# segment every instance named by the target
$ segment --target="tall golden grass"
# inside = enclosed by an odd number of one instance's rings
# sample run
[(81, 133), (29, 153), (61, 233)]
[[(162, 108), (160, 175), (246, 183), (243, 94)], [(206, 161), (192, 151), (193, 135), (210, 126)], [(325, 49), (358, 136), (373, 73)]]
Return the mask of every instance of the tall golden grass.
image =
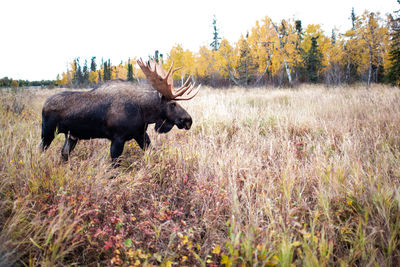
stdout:
[(120, 169), (112, 169), (109, 157), (109, 140), (80, 141), (67, 163), (61, 162), (60, 151), (64, 138), (59, 134), (47, 152), (40, 153), (41, 105), (55, 90), (3, 92), (0, 96), (0, 265), (50, 266), (59, 265), (91, 265), (234, 266), (283, 266), (298, 265), (317, 266), (348, 265), (399, 266), (400, 257), (400, 89), (378, 86), (371, 88), (338, 88), (332, 89), (310, 86), (296, 89), (249, 89), (235, 88), (227, 90), (203, 89), (195, 99), (182, 104), (194, 118), (194, 124), (189, 131), (174, 129), (166, 135), (158, 135), (150, 128), (151, 148), (143, 153), (133, 140), (126, 144)]

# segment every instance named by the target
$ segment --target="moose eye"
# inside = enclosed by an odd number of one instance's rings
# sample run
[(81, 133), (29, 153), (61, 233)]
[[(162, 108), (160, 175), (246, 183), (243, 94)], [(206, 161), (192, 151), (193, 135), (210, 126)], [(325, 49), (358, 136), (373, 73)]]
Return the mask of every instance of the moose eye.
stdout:
[(176, 107), (176, 103), (174, 101), (172, 104), (171, 102), (171, 107), (174, 108)]

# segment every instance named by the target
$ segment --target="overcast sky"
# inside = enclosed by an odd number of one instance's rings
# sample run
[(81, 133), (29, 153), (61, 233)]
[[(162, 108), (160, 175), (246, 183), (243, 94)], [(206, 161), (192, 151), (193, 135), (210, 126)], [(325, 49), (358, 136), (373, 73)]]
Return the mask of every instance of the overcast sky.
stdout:
[(254, 26), (256, 21), (268, 16), (277, 22), (283, 19), (293, 18), (302, 20), (303, 28), (308, 24), (320, 24), (329, 36), (333, 27), (343, 31), (351, 27), (350, 18), (351, 8), (354, 7), (356, 14), (361, 14), (364, 10), (379, 11), (382, 15), (400, 9), (396, 0), (339, 0), (333, 1), (311, 0), (282, 0), (278, 1), (260, 0), (212, 0), (192, 1), (188, 0), (132, 1), (115, 0), (111, 1), (95, 0), (0, 0), (0, 19), (1, 38), (0, 43), (0, 78), (6, 76), (15, 79), (27, 79), (32, 80), (53, 79), (66, 70), (69, 62), (76, 57), (89, 60), (93, 56), (106, 59), (110, 58), (113, 64), (118, 64), (121, 60), (125, 61), (130, 57), (146, 57), (158, 49), (162, 53), (168, 53), (171, 47), (178, 44), (197, 53), (201, 45), (210, 45), (212, 36), (212, 20), (215, 13), (220, 34), (233, 43)]

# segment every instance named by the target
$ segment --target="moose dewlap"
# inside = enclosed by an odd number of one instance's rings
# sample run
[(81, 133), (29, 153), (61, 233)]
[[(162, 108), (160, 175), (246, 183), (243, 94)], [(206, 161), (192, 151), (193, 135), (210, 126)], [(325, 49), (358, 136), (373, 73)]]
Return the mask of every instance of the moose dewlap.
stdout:
[(45, 150), (49, 147), (55, 136), (55, 130), (65, 135), (65, 142), (61, 151), (62, 157), (65, 161), (80, 139), (105, 138), (111, 140), (110, 154), (114, 166), (119, 166), (118, 157), (122, 154), (125, 142), (134, 139), (143, 150), (150, 145), (150, 139), (146, 132), (149, 124), (155, 123), (155, 130), (160, 133), (167, 133), (175, 125), (180, 129), (190, 129), (192, 122), (192, 117), (175, 101), (191, 99), (199, 92), (200, 85), (193, 91), (194, 87), (189, 78), (178, 90), (173, 87), (172, 74), (180, 68), (172, 70), (173, 64), (167, 72), (153, 60), (146, 63), (138, 59), (138, 64), (150, 83), (141, 85), (123, 80), (112, 80), (90, 91), (80, 92), (66, 91), (53, 95), (45, 101), (42, 111), (42, 136), (41, 149)]

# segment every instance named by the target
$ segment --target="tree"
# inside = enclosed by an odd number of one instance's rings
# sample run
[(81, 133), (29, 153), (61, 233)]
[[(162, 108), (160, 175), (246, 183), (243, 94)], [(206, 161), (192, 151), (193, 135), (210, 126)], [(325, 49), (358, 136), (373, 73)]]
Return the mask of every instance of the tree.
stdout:
[(361, 62), (361, 50), (362, 48), (356, 34), (357, 28), (356, 22), (358, 18), (355, 14), (353, 7), (352, 9), (350, 18), (352, 23), (352, 28), (344, 33), (345, 41), (344, 39), (344, 44), (343, 59), (346, 63), (345, 72), (345, 79), (347, 83), (353, 83), (358, 79), (359, 75), (359, 66)]
[(338, 38), (335, 30), (332, 30), (332, 34), (330, 42), (327, 49), (324, 53), (326, 60), (327, 67), (324, 72), (327, 85), (339, 85), (343, 80), (343, 72), (345, 69), (345, 65), (343, 59), (343, 40), (340, 35)]
[(252, 28), (248, 38), (246, 40), (250, 48), (251, 57), (253, 68), (253, 76), (258, 76), (253, 85), (259, 85), (264, 78), (269, 77), (267, 76), (273, 72), (272, 63), (272, 57), (276, 50), (277, 46), (278, 40), (276, 36), (275, 31), (272, 26), (270, 18), (266, 17), (261, 21), (262, 25), (256, 20), (256, 25)]
[(111, 64), (110, 59), (107, 59), (109, 60), (104, 62), (104, 66), (103, 81), (106, 81), (111, 80), (112, 71), (111, 67), (112, 68)]
[(245, 39), (242, 35), (237, 45), (238, 55), (238, 68), (237, 66), (239, 76), (240, 84), (246, 86), (248, 86), (250, 82), (251, 77), (253, 73), (253, 69), (254, 67), (250, 49), (247, 39), (249, 34), (247, 34)]
[(291, 43), (289, 41), (288, 43), (290, 33), (287, 28), (287, 24), (285, 20), (282, 20), (280, 28), (277, 27), (276, 24), (272, 23), (276, 32), (276, 34), (279, 40), (279, 42), (282, 58), (287, 75), (288, 79), (290, 85), (292, 85), (292, 80), (291, 73), (289, 68), (288, 59), (288, 50), (286, 46)]
[(221, 75), (224, 78), (228, 76), (235, 85), (240, 86), (240, 82), (238, 78), (236, 73), (236, 58), (234, 52), (234, 48), (230, 45), (228, 40), (224, 39), (223, 38), (221, 42), (220, 49), (216, 51), (214, 55), (216, 59), (216, 65), (218, 69), (218, 71)]
[(173, 79), (176, 80), (181, 80), (181, 84), (183, 84), (185, 80), (189, 76), (194, 74), (195, 72), (194, 63), (195, 65), (195, 58), (193, 53), (189, 50), (184, 50), (182, 46), (179, 44), (177, 45), (172, 47), (169, 54), (169, 58), (167, 60), (163, 65), (164, 65), (165, 69), (169, 69), (169, 68), (173, 62), (175, 68), (182, 67), (180, 70), (176, 71), (173, 75)]
[(57, 74), (56, 79), (56, 84), (57, 86), (61, 85), (61, 79), (59, 74)]
[[(397, 13), (397, 17), (395, 18), (394, 19), (392, 15), (390, 18), (390, 24), (391, 34), (390, 32), (391, 39), (391, 43), (389, 55), (389, 59), (391, 64), (389, 68), (389, 71), (387, 75), (387, 80), (394, 85), (400, 86), (400, 10), (394, 12)], [(398, 0), (398, 1), (400, 5), (400, 0)]]
[(318, 43), (317, 40), (319, 36), (315, 37), (311, 37), (311, 46), (307, 53), (305, 57), (305, 67), (307, 72), (308, 80), (314, 83), (319, 82), (319, 73), (322, 68), (322, 58), (323, 56), (321, 52), (318, 47)]
[(89, 74), (89, 84), (92, 85), (96, 84), (98, 82), (98, 78), (99, 76), (97, 72), (95, 71), (90, 71)]
[(213, 51), (218, 51), (218, 50), (220, 46), (220, 42), (221, 38), (219, 37), (219, 33), (217, 27), (217, 21), (215, 16), (214, 14), (212, 25), (213, 23), (213, 40), (211, 44), (209, 45), (211, 46)]
[(379, 22), (380, 20), (379, 14), (372, 12), (365, 11), (362, 16), (358, 19), (356, 24), (357, 28), (356, 32), (359, 39), (363, 48), (361, 53), (362, 57), (362, 70), (367, 71), (367, 86), (371, 86), (370, 85), (372, 81), (378, 82), (381, 76), (379, 71), (382, 70), (383, 62), (385, 55), (385, 46), (388, 42), (388, 31), (386, 27), (382, 27)]
[(82, 72), (81, 67), (79, 61), (79, 57), (77, 58), (75, 58), (72, 65), (72, 74), (73, 72), (72, 85), (74, 87), (78, 87), (81, 85), (82, 81)]
[(195, 57), (195, 73), (198, 79), (200, 79), (203, 83), (207, 82), (211, 85), (215, 85), (215, 81), (214, 76), (217, 75), (217, 67), (215, 54), (219, 52), (211, 50), (206, 46), (201, 46), (197, 57)]
[(298, 56), (294, 62), (295, 76), (296, 81), (297, 81), (302, 78), (304, 70), (303, 61), (300, 59), (304, 57), (304, 50), (302, 45), (304, 32), (302, 26), (302, 21), (300, 20), (296, 20), (295, 23), (296, 34), (295, 47), (296, 52)]
[(87, 65), (87, 61), (86, 59), (82, 70), (82, 81), (81, 85), (82, 83), (85, 87), (88, 84), (89, 80), (89, 73)]
[[(95, 84), (99, 81), (98, 76), (99, 78), (99, 73), (98, 75), (96, 68), (97, 70), (96, 57), (93, 57), (91, 58), (90, 71), (88, 75), (88, 83), (91, 85)], [(100, 74), (100, 69), (99, 72)]]
[(96, 70), (97, 65), (96, 64), (96, 60), (95, 62), (96, 58), (97, 57), (92, 57), (91, 60), (91, 64), (90, 71), (95, 72)]
[(14, 91), (15, 91), (19, 84), (17, 80), (12, 80), (10, 84)]
[(357, 16), (355, 15), (354, 6), (352, 9), (350, 18), (352, 23), (352, 30), (355, 30), (356, 28), (356, 24)]
[(133, 74), (133, 66), (130, 61), (130, 57), (128, 60), (128, 69), (127, 80), (130, 81), (134, 81)]

